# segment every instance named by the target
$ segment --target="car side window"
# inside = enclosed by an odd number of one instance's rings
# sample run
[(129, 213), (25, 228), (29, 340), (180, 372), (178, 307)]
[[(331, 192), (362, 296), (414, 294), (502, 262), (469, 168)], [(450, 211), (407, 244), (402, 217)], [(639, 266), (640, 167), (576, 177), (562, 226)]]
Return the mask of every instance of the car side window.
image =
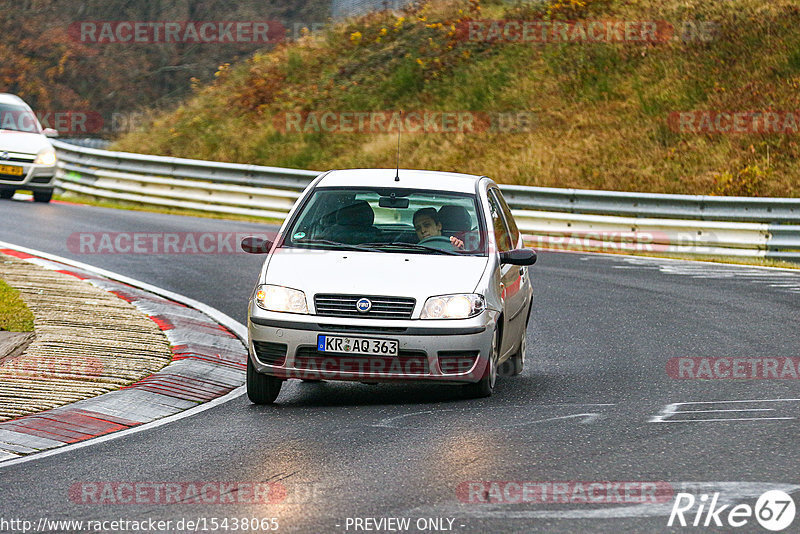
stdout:
[(496, 196), (509, 230), (512, 243), (512, 248), (516, 247), (520, 237), (520, 233), (510, 209), (500, 190), (492, 188), (491, 193)]
[(503, 220), (502, 208), (490, 190), (488, 197), (493, 228), (497, 245), (500, 252), (508, 251), (512, 248), (509, 233)]

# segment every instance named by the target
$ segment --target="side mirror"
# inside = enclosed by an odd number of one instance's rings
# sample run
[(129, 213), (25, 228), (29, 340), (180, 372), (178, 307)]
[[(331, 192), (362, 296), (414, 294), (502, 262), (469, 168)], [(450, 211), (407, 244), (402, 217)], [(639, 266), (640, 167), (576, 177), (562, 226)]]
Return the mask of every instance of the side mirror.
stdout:
[(58, 131), (52, 128), (45, 128), (42, 133), (47, 137), (49, 138), (58, 137), (59, 135)]
[(242, 240), (241, 245), (242, 250), (248, 253), (257, 254), (265, 254), (269, 252), (273, 244), (271, 241), (257, 237), (247, 237)]
[(514, 265), (527, 266), (535, 264), (537, 259), (537, 255), (535, 251), (531, 249), (515, 249), (500, 253), (500, 259), (502, 264), (510, 264)]

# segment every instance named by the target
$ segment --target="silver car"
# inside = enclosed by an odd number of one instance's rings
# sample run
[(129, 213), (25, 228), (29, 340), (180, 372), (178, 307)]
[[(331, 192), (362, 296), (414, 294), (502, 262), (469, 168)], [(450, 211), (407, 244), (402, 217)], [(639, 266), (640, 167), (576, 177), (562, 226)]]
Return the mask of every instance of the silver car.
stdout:
[(532, 287), (527, 268), (537, 260), (534, 250), (524, 249), (521, 234), (497, 185), (487, 177), (417, 170), (359, 169), (330, 171), (316, 178), (298, 199), (274, 242), (254, 237), (243, 239), (242, 248), (248, 252), (268, 254), (248, 305), (249, 355), (247, 367), (247, 392), (252, 403), (274, 403), (285, 379), (358, 381), (368, 383), (387, 381), (425, 381), (461, 384), (467, 397), (491, 396), (499, 368), (511, 375), (521, 373), (525, 358), (527, 325), (532, 305)]

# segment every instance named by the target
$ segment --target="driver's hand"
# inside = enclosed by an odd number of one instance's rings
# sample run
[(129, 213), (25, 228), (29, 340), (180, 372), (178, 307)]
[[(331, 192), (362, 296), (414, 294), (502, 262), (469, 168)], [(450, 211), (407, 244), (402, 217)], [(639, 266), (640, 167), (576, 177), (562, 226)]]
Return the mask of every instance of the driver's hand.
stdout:
[(451, 243), (455, 248), (462, 249), (464, 248), (464, 241), (463, 241), (459, 239), (454, 236), (450, 236), (450, 241)]

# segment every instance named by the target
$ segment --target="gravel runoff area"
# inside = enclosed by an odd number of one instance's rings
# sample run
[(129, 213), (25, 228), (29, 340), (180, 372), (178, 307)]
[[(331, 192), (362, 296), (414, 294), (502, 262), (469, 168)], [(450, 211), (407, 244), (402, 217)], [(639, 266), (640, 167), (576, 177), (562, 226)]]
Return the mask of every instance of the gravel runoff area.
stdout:
[(0, 422), (67, 404), (119, 389), (150, 375), (171, 362), (173, 356), (168, 339), (156, 323), (130, 303), (73, 275), (55, 271), (0, 253), (0, 278), (19, 291), (22, 298), (34, 315), (34, 338), (22, 353), (0, 354)]

